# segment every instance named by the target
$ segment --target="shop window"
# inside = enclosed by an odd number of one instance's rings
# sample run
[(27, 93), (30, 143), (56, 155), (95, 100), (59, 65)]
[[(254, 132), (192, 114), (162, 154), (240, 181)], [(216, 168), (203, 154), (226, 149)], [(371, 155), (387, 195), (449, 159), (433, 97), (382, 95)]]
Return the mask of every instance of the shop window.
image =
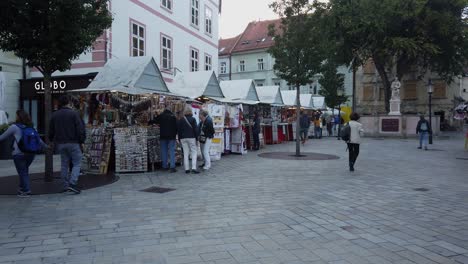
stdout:
[(165, 9), (170, 10), (168, 11), (172, 11), (172, 0), (161, 0), (161, 6)]
[(131, 56), (135, 57), (140, 56), (145, 56), (145, 26), (142, 25), (132, 21), (131, 24), (131, 35), (132, 43), (131, 52)]
[(163, 69), (165, 70), (169, 70), (173, 68), (172, 63), (173, 65), (173, 39), (168, 36), (164, 35), (161, 35), (161, 64)]
[(191, 25), (197, 27), (198, 29), (199, 25), (199, 3), (200, 5), (199, 0), (190, 0), (191, 2)]
[(190, 71), (192, 72), (199, 71), (199, 51), (197, 49), (193, 48), (191, 48), (190, 51), (191, 56), (190, 59)]
[(205, 54), (205, 71), (211, 71), (212, 69), (212, 56), (211, 56), (207, 54)]
[(210, 8), (206, 7), (205, 8), (205, 33), (208, 33), (206, 34), (211, 35), (212, 33), (212, 10)]
[(227, 72), (227, 66), (226, 62), (221, 62), (220, 65), (220, 73), (222, 74), (226, 74)]

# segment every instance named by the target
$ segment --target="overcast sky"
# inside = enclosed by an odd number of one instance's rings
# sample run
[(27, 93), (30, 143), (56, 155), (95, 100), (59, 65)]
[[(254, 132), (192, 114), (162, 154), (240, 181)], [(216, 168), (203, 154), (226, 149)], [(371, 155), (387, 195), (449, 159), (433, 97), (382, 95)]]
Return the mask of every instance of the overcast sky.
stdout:
[(249, 22), (259, 20), (264, 20), (277, 18), (277, 15), (267, 6), (275, 0), (223, 0), (222, 11), (220, 18), (220, 38), (228, 38), (233, 37), (243, 32)]

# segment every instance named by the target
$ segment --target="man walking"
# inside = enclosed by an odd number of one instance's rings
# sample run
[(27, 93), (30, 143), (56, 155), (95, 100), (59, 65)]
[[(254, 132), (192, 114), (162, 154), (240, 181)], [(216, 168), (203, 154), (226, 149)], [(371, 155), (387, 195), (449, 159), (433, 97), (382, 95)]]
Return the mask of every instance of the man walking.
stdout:
[(429, 133), (432, 133), (429, 123), (425, 118), (422, 114), (416, 128), (416, 134), (419, 134), (419, 145), (418, 149), (422, 149), (423, 145), (425, 150), (428, 150), (428, 137)]
[(304, 145), (308, 137), (308, 133), (310, 126), (310, 119), (308, 115), (302, 111), (301, 110), (300, 125), (300, 134), (302, 142), (303, 146)]
[(177, 170), (175, 168), (175, 149), (176, 145), (177, 125), (177, 121), (176, 117), (167, 106), (164, 111), (153, 120), (150, 124), (158, 124), (160, 128), (160, 144), (161, 152), (162, 168), (167, 171), (168, 167), (168, 154), (170, 159), (170, 172), (174, 174)]
[(260, 147), (260, 142), (259, 135), (261, 131), (261, 126), (260, 121), (261, 123), (259, 116), (257, 112), (254, 113), (253, 124), (252, 132), (253, 134), (253, 139), (254, 143), (253, 146), (253, 150), (257, 151)]
[[(80, 145), (84, 143), (86, 136), (86, 132), (83, 121), (81, 119), (78, 112), (71, 109), (68, 96), (63, 96), (59, 98), (59, 110), (53, 113), (50, 121), (49, 136), (50, 141), (54, 143), (61, 156), (61, 177), (63, 181), (64, 191), (71, 191), (78, 195), (82, 191), (78, 188), (77, 184), (79, 177), (82, 157), (82, 153)], [(70, 164), (72, 165), (71, 175), (69, 172)]]

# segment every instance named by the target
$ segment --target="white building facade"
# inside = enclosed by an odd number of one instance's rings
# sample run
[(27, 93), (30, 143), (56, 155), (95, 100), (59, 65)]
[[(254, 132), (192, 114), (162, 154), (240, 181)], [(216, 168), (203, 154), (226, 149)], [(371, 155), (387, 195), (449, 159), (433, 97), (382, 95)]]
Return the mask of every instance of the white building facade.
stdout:
[(0, 71), (4, 78), (5, 83), (3, 89), (4, 87), (4, 97), (5, 95), (4, 104), (0, 108), (7, 112), (9, 116), (9, 122), (13, 122), (15, 118), (15, 114), (19, 107), (19, 95), (20, 93), (18, 80), (23, 78), (23, 73), (22, 60), (17, 57), (11, 52), (4, 52), (0, 50), (0, 65), (1, 69)]
[[(212, 70), (218, 68), (218, 31), (220, 0), (111, 0), (109, 5), (113, 18), (112, 26), (95, 43), (92, 50), (82, 55), (74, 62), (70, 71), (57, 73), (53, 75), (68, 75), (85, 74), (98, 71), (110, 58), (124, 58), (130, 56), (153, 56), (164, 75), (165, 82), (171, 82), (177, 72), (182, 72)], [(32, 69), (31, 77), (43, 77), (37, 70)]]

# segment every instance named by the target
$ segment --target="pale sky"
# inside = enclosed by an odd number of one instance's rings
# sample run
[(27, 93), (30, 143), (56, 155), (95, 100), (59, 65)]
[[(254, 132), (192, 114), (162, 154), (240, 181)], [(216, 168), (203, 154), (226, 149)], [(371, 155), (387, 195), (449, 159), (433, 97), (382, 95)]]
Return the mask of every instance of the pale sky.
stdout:
[(220, 30), (219, 34), (221, 38), (228, 38), (233, 37), (243, 32), (250, 21), (274, 19), (278, 17), (268, 6), (275, 0), (223, 0), (222, 5), (222, 12), (220, 16)]

